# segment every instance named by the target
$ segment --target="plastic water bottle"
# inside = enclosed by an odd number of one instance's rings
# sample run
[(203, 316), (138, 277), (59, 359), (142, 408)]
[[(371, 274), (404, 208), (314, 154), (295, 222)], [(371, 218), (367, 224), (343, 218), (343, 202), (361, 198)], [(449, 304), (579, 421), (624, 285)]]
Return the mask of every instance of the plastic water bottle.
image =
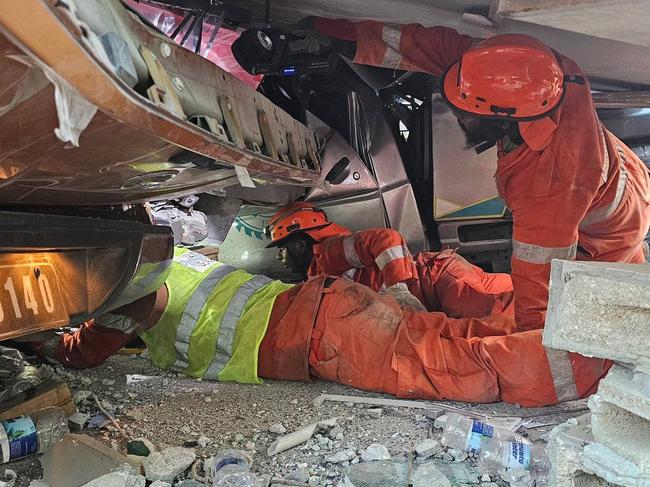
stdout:
[(444, 446), (458, 450), (480, 452), (484, 444), (489, 443), (492, 439), (503, 442), (513, 441), (525, 444), (530, 443), (523, 437), (515, 433), (494, 426), (486, 422), (472, 419), (456, 413), (449, 413), (443, 427), (441, 442)]
[(484, 445), (479, 457), (478, 466), (481, 471), (490, 474), (499, 474), (504, 480), (508, 480), (511, 485), (545, 485), (547, 474), (550, 468), (550, 462), (547, 456), (545, 448), (539, 445), (529, 444), (513, 441), (504, 441), (492, 440)]
[(253, 460), (244, 452), (236, 450), (227, 450), (220, 453), (216, 458), (213, 465), (213, 487), (261, 487), (261, 483), (256, 475), (249, 471)]
[(23, 416), (7, 420), (0, 421), (0, 464), (9, 462), (43, 452), (53, 445), (57, 443), (69, 432), (66, 415), (62, 409), (57, 407), (50, 407), (36, 412), (28, 416)]

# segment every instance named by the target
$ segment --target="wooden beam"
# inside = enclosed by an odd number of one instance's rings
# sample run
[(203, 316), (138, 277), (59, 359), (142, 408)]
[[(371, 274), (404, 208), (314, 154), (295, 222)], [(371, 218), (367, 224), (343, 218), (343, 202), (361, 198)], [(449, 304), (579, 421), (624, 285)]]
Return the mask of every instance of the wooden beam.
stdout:
[(67, 416), (74, 414), (77, 410), (69, 387), (65, 383), (49, 381), (39, 385), (33, 389), (25, 392), (0, 405), (0, 420), (5, 420), (24, 415), (28, 415), (44, 408), (52, 406), (61, 407)]

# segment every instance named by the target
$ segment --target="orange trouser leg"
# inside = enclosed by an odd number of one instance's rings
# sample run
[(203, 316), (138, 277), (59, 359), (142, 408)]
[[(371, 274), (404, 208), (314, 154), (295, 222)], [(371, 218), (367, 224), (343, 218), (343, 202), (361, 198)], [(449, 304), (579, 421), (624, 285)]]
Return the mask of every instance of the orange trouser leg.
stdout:
[(505, 335), (502, 324), (473, 319), (451, 319), (440, 313), (413, 312), (399, 309), (391, 298), (382, 296), (359, 284), (338, 280), (322, 298), (311, 343), (310, 364), (313, 375), (362, 389), (391, 393), (401, 397), (437, 400), (458, 400), (472, 402), (493, 402), (502, 400), (528, 406), (542, 406), (580, 397), (592, 392), (609, 367), (609, 362), (561, 352), (549, 352), (543, 347), (540, 330)]
[(503, 313), (514, 314), (514, 297), (511, 277), (507, 274), (499, 273), (487, 273), (478, 267), (471, 264), (461, 256), (451, 251), (433, 252), (418, 254), (416, 262), (420, 285), (420, 291), (428, 309), (441, 311), (451, 317), (458, 318), (481, 317)]
[(85, 323), (75, 332), (62, 335), (55, 353), (55, 358), (64, 365), (79, 369), (97, 366), (136, 337), (138, 333), (124, 333), (117, 330), (96, 325), (92, 320)]

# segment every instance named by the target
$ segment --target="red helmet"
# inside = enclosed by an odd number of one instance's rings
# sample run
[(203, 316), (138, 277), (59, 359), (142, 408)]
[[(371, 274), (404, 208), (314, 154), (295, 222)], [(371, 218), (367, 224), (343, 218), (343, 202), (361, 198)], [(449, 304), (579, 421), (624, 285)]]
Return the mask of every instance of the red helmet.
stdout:
[(270, 219), (265, 231), (267, 238), (271, 238), (272, 242), (266, 248), (279, 246), (291, 235), (300, 231), (304, 232), (318, 242), (330, 236), (337, 235), (345, 235), (350, 233), (347, 229), (329, 221), (326, 214), (323, 210), (308, 202), (294, 202), (282, 208)]
[(451, 106), (476, 117), (529, 121), (545, 117), (559, 106), (565, 94), (567, 82), (586, 83), (581, 76), (565, 75), (552, 50), (535, 38), (519, 34), (498, 35), (488, 39), (463, 54), (460, 60), (453, 64), (442, 77), (442, 95)]

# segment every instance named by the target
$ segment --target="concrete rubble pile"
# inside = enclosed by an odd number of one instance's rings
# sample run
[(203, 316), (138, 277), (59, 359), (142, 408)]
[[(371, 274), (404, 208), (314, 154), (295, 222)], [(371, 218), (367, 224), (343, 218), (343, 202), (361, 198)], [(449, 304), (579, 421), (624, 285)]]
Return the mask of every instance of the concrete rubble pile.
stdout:
[(615, 362), (606, 378), (601, 381), (598, 392), (589, 399), (590, 414), (558, 426), (551, 432), (548, 450), (552, 465), (548, 485), (558, 487), (619, 485), (627, 487), (650, 486), (650, 347), (650, 266), (642, 265), (554, 261), (552, 270), (549, 306), (543, 343), (548, 347), (611, 360)]

